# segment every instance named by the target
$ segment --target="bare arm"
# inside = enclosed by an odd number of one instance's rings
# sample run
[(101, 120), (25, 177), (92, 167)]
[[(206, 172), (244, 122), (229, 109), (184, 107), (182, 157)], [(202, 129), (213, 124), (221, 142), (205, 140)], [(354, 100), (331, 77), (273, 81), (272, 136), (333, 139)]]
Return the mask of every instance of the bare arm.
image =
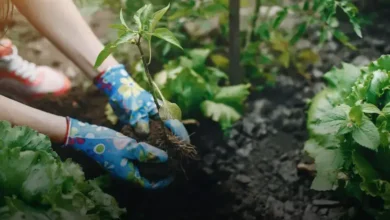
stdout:
[(85, 73), (92, 79), (99, 74), (99, 72), (105, 71), (108, 67), (119, 64), (111, 55), (96, 71), (93, 66), (99, 53), (104, 47), (83, 18), (72, 0), (11, 0), (17, 8), (30, 22), (36, 28), (55, 45)]
[(35, 109), (22, 104), (12, 100), (0, 95), (0, 104), (1, 108), (0, 115), (0, 120), (5, 120), (9, 122), (14, 125), (19, 125), (28, 126), (48, 136), (53, 142), (58, 143), (63, 143), (66, 135), (67, 123), (65, 117), (58, 116)]

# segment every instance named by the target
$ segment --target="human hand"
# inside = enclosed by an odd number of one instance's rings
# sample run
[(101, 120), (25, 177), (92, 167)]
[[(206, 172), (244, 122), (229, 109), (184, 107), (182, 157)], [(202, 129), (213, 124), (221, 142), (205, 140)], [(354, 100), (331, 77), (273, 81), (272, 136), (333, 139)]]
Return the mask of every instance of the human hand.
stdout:
[(168, 185), (172, 182), (173, 178), (169, 177), (160, 181), (153, 183), (141, 176), (137, 167), (131, 161), (162, 163), (168, 161), (168, 155), (163, 151), (143, 142), (137, 142), (137, 141), (111, 129), (95, 125), (91, 125), (68, 117), (68, 129), (67, 140), (65, 144), (83, 152), (93, 159), (97, 162), (113, 175), (125, 180), (133, 182), (147, 189), (153, 189), (162, 188)]
[(109, 97), (109, 102), (115, 113), (118, 117), (121, 123), (125, 124), (129, 124), (134, 127), (137, 134), (146, 135), (149, 133), (149, 117), (157, 117), (158, 113), (158, 109), (154, 102), (153, 96), (148, 92), (142, 88), (133, 80), (125, 69), (124, 65), (119, 65), (112, 67), (95, 79), (95, 85)]

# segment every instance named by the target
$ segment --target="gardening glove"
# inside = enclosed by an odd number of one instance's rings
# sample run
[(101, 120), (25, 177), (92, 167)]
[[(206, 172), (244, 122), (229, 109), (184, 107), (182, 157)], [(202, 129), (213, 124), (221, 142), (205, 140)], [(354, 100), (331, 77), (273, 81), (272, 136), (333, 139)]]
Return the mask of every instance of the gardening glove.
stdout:
[(186, 143), (190, 143), (190, 140), (189, 135), (186, 129), (182, 123), (179, 120), (175, 119), (171, 119), (169, 120), (165, 120), (164, 123), (167, 128), (171, 130), (173, 134), (179, 138), (181, 140)]
[(138, 169), (131, 161), (148, 162), (154, 162), (159, 163), (166, 162), (168, 158), (167, 154), (163, 151), (143, 142), (139, 142), (120, 133), (108, 128), (81, 122), (75, 119), (67, 117), (68, 127), (65, 146), (70, 146), (77, 150), (81, 151), (93, 159), (97, 162), (113, 175), (122, 179), (130, 181), (149, 189), (153, 189), (162, 188), (168, 185), (172, 182), (173, 178), (169, 177), (158, 182), (153, 183), (142, 177), (141, 177)]
[(133, 80), (125, 69), (124, 65), (120, 64), (121, 65), (114, 66), (108, 69), (95, 79), (96, 86), (108, 96), (110, 104), (122, 124), (129, 124), (134, 127), (137, 134), (146, 135), (149, 133), (149, 117), (158, 117), (158, 109), (154, 102), (153, 96), (142, 88)]

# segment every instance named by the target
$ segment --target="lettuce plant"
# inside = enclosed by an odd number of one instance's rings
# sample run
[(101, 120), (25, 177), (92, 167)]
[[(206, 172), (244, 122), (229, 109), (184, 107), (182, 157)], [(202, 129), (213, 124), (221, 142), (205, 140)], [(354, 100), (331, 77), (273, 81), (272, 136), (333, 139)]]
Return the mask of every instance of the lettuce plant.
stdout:
[(62, 162), (59, 157), (52, 149), (49, 138), (27, 127), (11, 126), (8, 122), (0, 121), (0, 219), (62, 220), (73, 219), (118, 219), (126, 211), (118, 207), (115, 199), (101, 190), (99, 180), (85, 180), (84, 174), (79, 165), (74, 163), (69, 160)]
[(376, 61), (365, 67), (359, 68), (345, 63), (341, 69), (334, 68), (325, 75), (325, 79), (328, 83), (328, 87), (314, 97), (308, 113), (308, 129), (311, 137), (306, 143), (304, 149), (315, 161), (317, 173), (312, 185), (314, 190), (330, 190), (341, 189), (349, 196), (360, 202), (365, 211), (379, 219), (389, 219), (390, 215), (390, 144), (390, 55), (384, 55)]

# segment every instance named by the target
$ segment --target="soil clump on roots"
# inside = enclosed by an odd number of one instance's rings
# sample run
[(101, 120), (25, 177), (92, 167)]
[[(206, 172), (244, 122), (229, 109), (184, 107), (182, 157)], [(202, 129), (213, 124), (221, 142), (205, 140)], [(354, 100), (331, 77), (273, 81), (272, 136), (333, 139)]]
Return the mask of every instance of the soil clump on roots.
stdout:
[(156, 181), (160, 180), (169, 176), (175, 175), (179, 170), (185, 171), (183, 167), (183, 162), (190, 161), (198, 159), (197, 151), (193, 145), (185, 142), (181, 140), (176, 136), (168, 129), (164, 126), (163, 128), (160, 121), (150, 120), (150, 134), (145, 138), (140, 137), (136, 134), (131, 126), (127, 125), (123, 126), (120, 133), (137, 140), (139, 142), (145, 142), (151, 145), (167, 152), (168, 156), (168, 163), (155, 163), (151, 162), (147, 163), (136, 163), (141, 175), (151, 181)]

